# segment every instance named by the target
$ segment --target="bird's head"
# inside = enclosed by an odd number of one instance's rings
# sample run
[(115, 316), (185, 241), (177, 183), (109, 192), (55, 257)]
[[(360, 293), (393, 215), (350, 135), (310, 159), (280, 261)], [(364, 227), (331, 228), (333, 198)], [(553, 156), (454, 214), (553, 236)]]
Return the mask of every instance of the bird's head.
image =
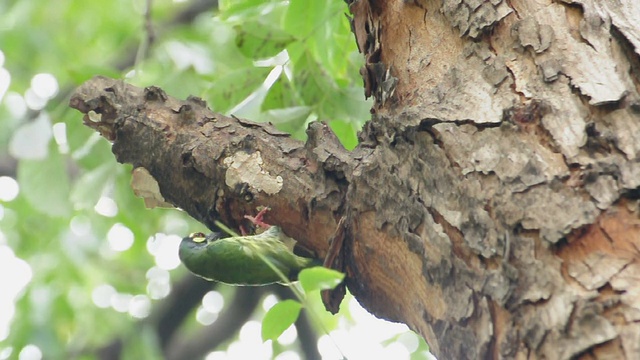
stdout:
[(181, 260), (186, 256), (194, 251), (205, 248), (208, 244), (222, 237), (222, 234), (217, 232), (210, 233), (209, 235), (204, 235), (206, 234), (199, 232), (190, 234), (189, 236), (183, 238), (180, 244), (179, 249), (179, 256)]

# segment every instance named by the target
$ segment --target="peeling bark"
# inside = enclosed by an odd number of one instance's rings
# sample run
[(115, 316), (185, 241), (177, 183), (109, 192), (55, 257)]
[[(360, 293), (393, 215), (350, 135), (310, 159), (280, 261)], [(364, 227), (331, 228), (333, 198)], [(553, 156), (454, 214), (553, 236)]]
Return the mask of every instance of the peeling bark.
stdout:
[(326, 125), (311, 124), (307, 143), (297, 142), (270, 126), (213, 113), (199, 99), (175, 100), (155, 88), (139, 89), (115, 80), (97, 77), (80, 87), (70, 103), (85, 114), (85, 122), (114, 142), (113, 151), (119, 161), (145, 168), (158, 183), (162, 198), (211, 227), (215, 218), (234, 226), (259, 205), (272, 207), (268, 220), (323, 258), (341, 217), (347, 219), (344, 251), (348, 288), (367, 309), (379, 317), (404, 322), (423, 336), (440, 359), (545, 359), (640, 358), (640, 226), (638, 197), (640, 185), (640, 35), (640, 4), (635, 1), (512, 1), (348, 0), (355, 39), (366, 60), (362, 73), (366, 94), (376, 99), (371, 120), (364, 126), (357, 149), (346, 152)]

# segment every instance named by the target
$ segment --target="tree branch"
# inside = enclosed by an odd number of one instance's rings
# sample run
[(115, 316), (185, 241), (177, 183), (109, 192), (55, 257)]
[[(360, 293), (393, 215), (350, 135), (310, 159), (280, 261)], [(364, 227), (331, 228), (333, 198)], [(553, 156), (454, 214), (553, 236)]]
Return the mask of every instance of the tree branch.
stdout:
[(253, 214), (258, 206), (269, 206), (272, 210), (267, 215), (269, 223), (279, 225), (290, 236), (296, 239), (305, 247), (324, 257), (328, 240), (335, 230), (337, 216), (342, 210), (347, 187), (344, 180), (349, 161), (348, 154), (327, 126), (317, 123), (309, 129), (310, 139), (306, 145), (279, 131), (269, 124), (260, 124), (211, 112), (200, 99), (194, 98), (182, 101), (169, 97), (160, 89), (153, 87), (143, 90), (116, 80), (97, 77), (80, 86), (70, 101), (71, 106), (86, 114), (85, 123), (113, 142), (112, 150), (119, 162), (130, 163), (136, 168), (145, 168), (159, 184), (161, 197), (211, 228), (215, 228), (214, 221), (219, 219), (230, 226), (237, 227), (245, 214)]
[(237, 287), (233, 299), (228, 307), (222, 312), (217, 320), (212, 324), (203, 328), (198, 334), (185, 335), (172, 339), (166, 348), (165, 355), (168, 360), (193, 359), (202, 357), (207, 353), (235, 335), (245, 322), (249, 319), (262, 296), (264, 290), (259, 287)]
[(188, 274), (175, 284), (169, 296), (162, 301), (149, 319), (149, 322), (154, 323), (159, 343), (163, 350), (166, 350), (170, 340), (183, 322), (187, 315), (191, 313), (202, 301), (203, 296), (208, 292), (216, 288), (218, 284), (206, 281), (190, 274)]

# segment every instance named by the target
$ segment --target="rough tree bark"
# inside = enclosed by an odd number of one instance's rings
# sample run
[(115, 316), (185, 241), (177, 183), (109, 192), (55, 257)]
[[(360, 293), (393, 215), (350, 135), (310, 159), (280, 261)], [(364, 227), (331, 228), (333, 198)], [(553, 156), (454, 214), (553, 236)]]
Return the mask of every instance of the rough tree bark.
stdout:
[(339, 220), (344, 216), (347, 236), (342, 251), (346, 264), (348, 288), (366, 308), (379, 317), (403, 322), (424, 336), (439, 359), (494, 359), (640, 358), (640, 222), (638, 217), (640, 188), (640, 4), (635, 0), (511, 1), (447, 0), (349, 0), (355, 38), (367, 62), (362, 73), (366, 92), (377, 100), (355, 151), (345, 151), (325, 124), (311, 124), (307, 143), (297, 142), (270, 126), (212, 113), (200, 99), (176, 100), (153, 87), (142, 90), (111, 79), (94, 78), (78, 89), (70, 104), (86, 114), (85, 122), (114, 142), (113, 151), (119, 161), (133, 164), (141, 179), (148, 173), (160, 184), (156, 201), (171, 203), (211, 227), (215, 218), (234, 226), (261, 204), (272, 208), (266, 219), (323, 257)]

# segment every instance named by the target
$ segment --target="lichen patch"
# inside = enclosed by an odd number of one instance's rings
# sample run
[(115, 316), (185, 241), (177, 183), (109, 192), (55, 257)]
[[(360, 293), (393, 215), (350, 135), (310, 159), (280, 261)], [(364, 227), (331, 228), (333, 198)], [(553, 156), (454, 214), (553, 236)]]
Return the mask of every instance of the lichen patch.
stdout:
[(259, 150), (250, 154), (243, 151), (239, 151), (231, 156), (225, 158), (223, 161), (227, 168), (225, 179), (226, 185), (233, 189), (240, 184), (247, 184), (253, 190), (258, 191), (262, 191), (269, 195), (277, 194), (283, 188), (283, 180), (281, 176), (273, 176), (263, 168), (263, 160)]

